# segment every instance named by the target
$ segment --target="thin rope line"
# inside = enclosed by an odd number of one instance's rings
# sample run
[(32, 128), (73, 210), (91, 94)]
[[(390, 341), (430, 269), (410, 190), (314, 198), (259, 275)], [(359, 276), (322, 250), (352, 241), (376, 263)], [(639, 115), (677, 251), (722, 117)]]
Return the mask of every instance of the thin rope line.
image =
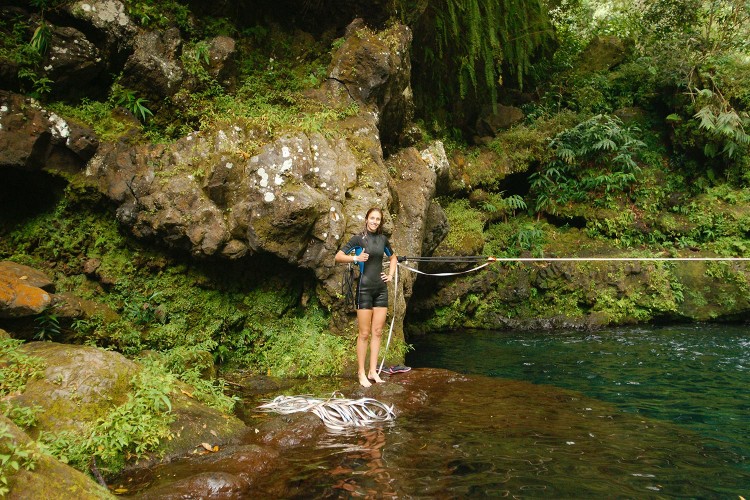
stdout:
[[(435, 276), (439, 277), (452, 276), (464, 274), (479, 270), (494, 262), (607, 262), (666, 261), (664, 262), (673, 261), (726, 261), (730, 262), (735, 261), (750, 261), (750, 258), (734, 257), (626, 257), (553, 257), (545, 258), (523, 257), (484, 257), (487, 261), (483, 264), (464, 271), (456, 272), (428, 273), (419, 270), (399, 262), (398, 266), (419, 274), (427, 276)], [(418, 262), (420, 258), (414, 258), (404, 257), (403, 261), (414, 260)], [(429, 262), (441, 262), (433, 259)]]
[(481, 265), (468, 270), (457, 272), (428, 273), (419, 270), (406, 265), (402, 263), (399, 263), (398, 266), (403, 267), (408, 270), (419, 274), (431, 276), (451, 276), (469, 273), (483, 268), (489, 265), (492, 262), (486, 262)]
[(567, 261), (618, 261), (622, 262), (635, 261), (744, 261), (750, 261), (750, 257), (645, 257), (537, 257), (492, 257), (478, 256), (465, 260), (436, 257), (404, 257), (402, 261), (425, 262), (443, 262), (447, 263), (464, 262), (478, 262), (485, 259), (489, 262), (544, 262)]
[(395, 320), (396, 314), (397, 298), (398, 290), (398, 276), (399, 278), (398, 267), (402, 264), (398, 264), (395, 270), (394, 282), (393, 307), (392, 317), (386, 344), (379, 367), (376, 374), (380, 375), (386, 358), (394, 327)]
[(492, 257), (487, 258), (491, 261), (516, 262), (544, 262), (567, 261), (618, 261), (622, 262), (635, 261), (750, 261), (750, 258), (734, 257), (567, 257), (545, 258), (524, 258), (520, 257), (516, 258)]

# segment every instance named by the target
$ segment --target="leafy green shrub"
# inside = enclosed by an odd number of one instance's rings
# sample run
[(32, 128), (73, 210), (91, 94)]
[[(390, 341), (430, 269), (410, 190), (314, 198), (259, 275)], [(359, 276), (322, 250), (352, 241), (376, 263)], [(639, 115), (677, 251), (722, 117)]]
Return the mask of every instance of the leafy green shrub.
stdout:
[(18, 349), (24, 343), (19, 340), (4, 338), (0, 338), (0, 398), (24, 390), (27, 379), (40, 377), (45, 367), (43, 361), (39, 358), (27, 355)]
[(37, 340), (52, 340), (59, 337), (62, 331), (59, 319), (53, 311), (55, 309), (51, 307), (46, 309), (35, 318), (36, 328), (36, 332), (34, 338)]
[(31, 471), (35, 469), (38, 458), (38, 453), (32, 443), (21, 446), (15, 443), (13, 435), (7, 425), (0, 423), (0, 497), (5, 497), (10, 491), (9, 483), (10, 475), (18, 471), (22, 468)]
[(560, 208), (572, 202), (583, 202), (593, 199), (595, 204), (608, 205), (614, 200), (615, 196), (629, 188), (636, 180), (636, 174), (641, 170), (634, 158), (646, 144), (635, 138), (638, 128), (625, 126), (619, 118), (602, 115), (598, 115), (572, 128), (559, 134), (550, 142), (549, 148), (555, 153), (553, 159), (541, 167), (539, 171), (530, 176), (532, 193), (535, 197), (535, 208), (537, 212), (547, 211), (553, 214), (558, 213)]
[(184, 69), (199, 82), (205, 86), (212, 86), (212, 94), (216, 95), (220, 95), (222, 91), (218, 83), (212, 78), (207, 69), (210, 62), (210, 45), (206, 40), (200, 40), (202, 41), (186, 43), (182, 52), (181, 59)]
[(214, 359), (210, 352), (218, 346), (217, 342), (213, 340), (208, 340), (198, 344), (190, 345), (181, 345), (167, 351), (161, 352), (154, 358), (148, 361), (153, 369), (165, 372), (190, 385), (195, 389), (192, 394), (195, 399), (207, 405), (225, 413), (231, 413), (237, 401), (237, 397), (225, 395), (226, 384), (224, 380), (208, 378), (214, 369)]
[(499, 257), (516, 257), (525, 252), (530, 252), (533, 256), (542, 257), (550, 226), (542, 221), (533, 221), (526, 217), (516, 217), (502, 223), (491, 224), (485, 232), (486, 243), (485, 250), (488, 255)]
[(147, 297), (139, 294), (134, 294), (126, 300), (123, 309), (123, 315), (129, 320), (138, 325), (146, 325), (158, 321), (161, 292), (154, 292)]
[(34, 32), (29, 43), (34, 50), (41, 55), (44, 55), (47, 51), (52, 33), (46, 23), (42, 20)]
[(144, 368), (131, 382), (132, 392), (128, 394), (128, 400), (123, 404), (114, 408), (81, 435), (71, 432), (49, 433), (43, 434), (39, 439), (46, 451), (56, 458), (81, 470), (88, 470), (92, 460), (96, 459), (99, 469), (112, 474), (118, 472), (124, 465), (127, 457), (132, 456), (138, 458), (147, 453), (158, 451), (161, 442), (171, 436), (169, 425), (175, 420), (169, 396), (175, 385), (174, 377), (161, 371), (154, 369), (146, 364)]
[(340, 374), (347, 358), (353, 355), (353, 345), (351, 340), (333, 334), (328, 331), (328, 317), (318, 306), (309, 307), (303, 316), (287, 317), (276, 323), (257, 325), (262, 333), (260, 340), (262, 346), (254, 353), (255, 362), (260, 369), (275, 376), (308, 377)]
[[(724, 105), (720, 102), (709, 102), (698, 110), (694, 116), (700, 121), (700, 128), (708, 133), (709, 138), (714, 139), (704, 144), (704, 154), (710, 158), (725, 154), (729, 159), (741, 155), (746, 156), (750, 142), (750, 136), (745, 130), (750, 128), (750, 115), (744, 111), (739, 112), (730, 106)], [(704, 89), (698, 94), (710, 100), (715, 94), (708, 89)]]
[(185, 33), (189, 33), (193, 32), (194, 28), (188, 6), (174, 0), (159, 1), (153, 0), (138, 0), (126, 2), (128, 14), (132, 17), (144, 27), (164, 29), (175, 25), (181, 28)]
[(145, 123), (149, 116), (153, 116), (153, 112), (146, 107), (147, 100), (136, 95), (135, 91), (123, 88), (118, 82), (112, 85), (111, 98), (117, 106), (121, 106), (128, 110), (142, 122)]
[(481, 208), (485, 211), (494, 214), (499, 212), (504, 215), (514, 214), (517, 210), (525, 210), (527, 207), (525, 202), (521, 196), (516, 194), (503, 198), (503, 192), (499, 193), (493, 193), (489, 194), (486, 200), (482, 204)]
[(30, 428), (37, 424), (37, 415), (43, 408), (39, 406), (28, 407), (22, 406), (16, 406), (8, 401), (2, 401), (0, 404), (0, 410), (3, 415), (7, 417), (17, 425), (23, 428)]

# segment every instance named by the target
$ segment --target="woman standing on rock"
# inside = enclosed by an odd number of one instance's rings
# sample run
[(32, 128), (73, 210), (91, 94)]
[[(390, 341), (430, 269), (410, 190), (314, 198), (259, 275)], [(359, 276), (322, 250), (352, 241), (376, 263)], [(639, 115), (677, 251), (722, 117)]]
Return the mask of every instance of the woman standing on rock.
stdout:
[[(396, 271), (397, 259), (388, 239), (382, 232), (383, 212), (378, 208), (371, 208), (367, 211), (364, 231), (353, 236), (349, 241), (335, 256), (335, 261), (339, 263), (357, 263), (360, 268), (360, 277), (358, 281), (356, 298), (358, 329), (357, 350), (358, 372), (359, 383), (366, 388), (371, 386), (370, 379), (377, 383), (383, 382), (377, 372), (377, 363), (383, 329), (386, 319), (388, 303), (388, 294), (387, 283), (392, 281)], [(365, 361), (369, 338), (370, 348), (369, 371), (365, 371)], [(383, 256), (389, 256), (389, 273), (383, 273)], [(347, 255), (354, 250), (355, 255)]]

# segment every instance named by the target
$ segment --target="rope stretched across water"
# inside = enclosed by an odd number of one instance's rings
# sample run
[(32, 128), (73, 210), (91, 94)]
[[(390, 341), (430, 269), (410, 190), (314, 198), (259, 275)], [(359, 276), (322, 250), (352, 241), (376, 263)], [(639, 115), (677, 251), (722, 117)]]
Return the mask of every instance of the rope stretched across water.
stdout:
[[(750, 261), (750, 258), (738, 257), (505, 257), (483, 256), (458, 256), (436, 257), (399, 257), (399, 266), (415, 273), (430, 276), (453, 276), (477, 271), (495, 262), (644, 262), (667, 261)], [(427, 273), (406, 265), (404, 262), (464, 263), (483, 263), (465, 271), (436, 273)]]
[[(700, 261), (704, 262), (719, 261), (750, 261), (750, 258), (740, 257), (500, 257), (476, 255), (474, 256), (404, 256), (398, 257), (398, 264), (394, 278), (394, 287), (393, 310), (391, 322), (386, 344), (378, 370), (379, 374), (382, 370), (392, 336), (396, 311), (395, 311), (399, 277), (398, 270), (401, 267), (415, 273), (428, 276), (444, 277), (465, 274), (477, 271), (496, 262), (622, 262), (689, 261)], [(477, 265), (467, 270), (455, 272), (427, 273), (404, 264), (404, 262), (464, 263)]]
[(560, 261), (569, 262), (592, 261), (613, 261), (617, 262), (640, 261), (750, 261), (750, 257), (505, 257), (483, 256), (461, 256), (439, 257), (425, 257), (417, 256), (415, 257), (399, 257), (399, 262), (429, 262), (452, 263), (475, 263), (487, 261), (487, 263), (498, 262), (551, 262)]
[(302, 396), (278, 396), (271, 401), (258, 407), (259, 411), (287, 414), (309, 411), (318, 416), (328, 428), (335, 430), (342, 430), (354, 427), (364, 427), (383, 422), (394, 420), (396, 416), (393, 407), (371, 398), (362, 398), (357, 400), (347, 399), (335, 392), (329, 399), (320, 399)]

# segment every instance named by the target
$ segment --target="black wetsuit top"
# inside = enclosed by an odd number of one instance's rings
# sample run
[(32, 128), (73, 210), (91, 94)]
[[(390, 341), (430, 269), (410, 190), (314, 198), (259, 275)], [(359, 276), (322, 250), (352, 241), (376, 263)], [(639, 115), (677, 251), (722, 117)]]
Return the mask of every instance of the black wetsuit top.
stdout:
[(366, 234), (355, 234), (341, 250), (344, 254), (348, 254), (354, 249), (356, 256), (364, 252), (370, 255), (366, 262), (359, 262), (360, 272), (357, 294), (357, 309), (369, 309), (373, 307), (387, 307), (388, 301), (387, 284), (380, 278), (383, 271), (383, 257), (395, 254), (386, 235), (367, 232)]

